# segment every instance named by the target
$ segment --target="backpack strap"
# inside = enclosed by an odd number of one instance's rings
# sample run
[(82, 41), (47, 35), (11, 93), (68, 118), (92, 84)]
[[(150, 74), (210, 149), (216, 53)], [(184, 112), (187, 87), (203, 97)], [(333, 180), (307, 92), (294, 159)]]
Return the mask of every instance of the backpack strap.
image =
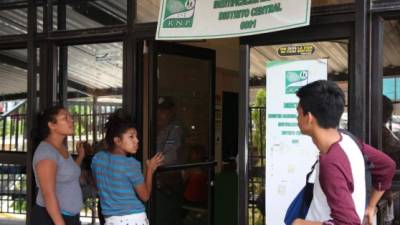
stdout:
[(343, 129), (338, 129), (340, 133), (346, 134), (347, 135), (352, 138), (353, 141), (357, 144), (363, 155), (365, 155), (364, 152), (363, 143), (362, 145), (361, 139), (360, 141), (357, 137), (347, 130)]
[(311, 168), (311, 170), (306, 176), (306, 183), (308, 183), (310, 177), (314, 170), (316, 165), (318, 162), (318, 161), (317, 159)]
[(352, 133), (348, 131), (343, 129), (339, 129), (339, 133), (340, 132), (347, 135), (357, 144), (359, 148), (362, 153), (364, 159), (365, 171), (365, 178), (366, 184), (367, 198), (366, 204), (368, 204), (370, 196), (372, 189), (372, 176), (371, 171), (374, 167), (373, 163), (369, 160), (367, 155), (365, 154), (363, 144), (361, 140), (360, 140), (356, 137)]
[[(368, 166), (368, 170), (369, 169), (375, 168), (374, 167), (373, 163), (369, 160), (367, 155), (365, 154), (364, 149), (363, 142), (359, 139), (353, 134), (347, 130), (342, 129), (338, 129), (339, 131), (340, 132), (349, 136), (358, 146), (360, 150), (361, 151), (364, 158), (364, 160)], [(367, 170), (367, 167), (366, 168)]]

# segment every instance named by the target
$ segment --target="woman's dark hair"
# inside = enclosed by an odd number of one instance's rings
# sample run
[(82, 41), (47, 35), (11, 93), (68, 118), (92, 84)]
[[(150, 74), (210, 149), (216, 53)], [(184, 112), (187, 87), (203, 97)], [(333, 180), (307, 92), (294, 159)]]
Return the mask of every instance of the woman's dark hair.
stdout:
[(124, 133), (129, 129), (136, 129), (134, 124), (131, 118), (122, 111), (122, 109), (117, 109), (114, 113), (110, 115), (106, 124), (105, 125), (106, 134), (105, 137), (105, 141), (107, 145), (109, 151), (111, 151), (114, 149), (115, 145), (114, 141), (114, 137), (118, 137), (121, 138)]
[(391, 99), (390, 100), (387, 96), (383, 95), (382, 100), (382, 120), (383, 124), (385, 124), (389, 121), (392, 116), (393, 110), (393, 105)]
[(39, 142), (43, 140), (49, 136), (50, 132), (50, 130), (48, 124), (50, 122), (55, 123), (56, 121), (56, 117), (61, 110), (66, 110), (64, 106), (56, 105), (58, 106), (53, 106), (39, 113), (37, 117), (38, 125), (38, 131), (36, 135)]

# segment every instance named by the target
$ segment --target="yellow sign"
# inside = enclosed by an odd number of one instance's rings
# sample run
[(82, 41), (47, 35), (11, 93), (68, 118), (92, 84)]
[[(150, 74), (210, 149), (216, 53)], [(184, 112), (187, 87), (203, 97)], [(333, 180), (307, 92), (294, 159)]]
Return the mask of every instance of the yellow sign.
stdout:
[(289, 56), (306, 55), (310, 55), (314, 53), (315, 51), (315, 47), (312, 45), (300, 45), (296, 46), (287, 46), (279, 48), (278, 51), (279, 56)]

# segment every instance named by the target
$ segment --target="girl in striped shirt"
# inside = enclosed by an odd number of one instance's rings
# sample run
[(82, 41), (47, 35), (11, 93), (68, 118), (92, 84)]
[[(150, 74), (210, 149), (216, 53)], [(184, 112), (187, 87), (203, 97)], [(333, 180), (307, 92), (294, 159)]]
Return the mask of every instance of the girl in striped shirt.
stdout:
[(120, 115), (118, 111), (111, 115), (106, 125), (106, 135), (105, 140), (107, 147), (106, 151), (101, 151), (94, 156), (91, 164), (93, 173), (99, 193), (102, 212), (105, 218), (106, 225), (148, 225), (149, 223), (145, 211), (144, 203), (150, 198), (152, 187), (152, 180), (154, 172), (162, 163), (164, 157), (161, 153), (157, 153), (154, 157), (146, 161), (146, 166), (145, 177), (141, 171), (141, 163), (132, 157), (128, 157), (128, 154), (133, 154), (137, 153), (139, 141), (137, 137), (137, 132), (134, 125), (130, 119)]

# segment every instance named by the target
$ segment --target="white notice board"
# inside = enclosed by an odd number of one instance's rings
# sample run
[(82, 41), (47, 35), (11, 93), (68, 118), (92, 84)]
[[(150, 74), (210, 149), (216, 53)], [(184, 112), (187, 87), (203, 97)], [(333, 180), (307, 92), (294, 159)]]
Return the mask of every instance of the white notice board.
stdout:
[(310, 137), (301, 134), (297, 124), (297, 113), (296, 108), (298, 99), (295, 93), (301, 87), (316, 80), (327, 79), (327, 59), (320, 59), (316, 60), (282, 61), (273, 61), (266, 64), (266, 157), (266, 185), (265, 189), (266, 215), (266, 224), (271, 225), (283, 225), (286, 210), (291, 202), (305, 184), (305, 177), (318, 156), (318, 152)]

